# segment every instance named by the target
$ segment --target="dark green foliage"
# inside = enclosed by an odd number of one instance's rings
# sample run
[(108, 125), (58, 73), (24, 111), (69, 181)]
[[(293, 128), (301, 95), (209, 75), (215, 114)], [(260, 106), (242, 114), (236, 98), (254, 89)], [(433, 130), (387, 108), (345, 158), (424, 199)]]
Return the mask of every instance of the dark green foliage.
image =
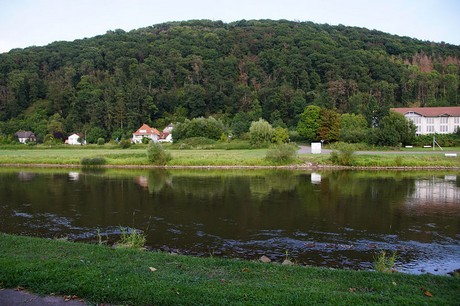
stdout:
[(150, 144), (148, 143), (152, 140), (146, 137), (143, 137), (142, 140), (142, 144)]
[(415, 137), (416, 127), (412, 121), (406, 120), (404, 116), (398, 113), (390, 112), (390, 114), (382, 118), (381, 123), (375, 131), (375, 144), (382, 146), (397, 146), (412, 145), (414, 141)]
[[(262, 117), (276, 126), (295, 128), (307, 105), (315, 105), (342, 113), (364, 114), (369, 127), (377, 126), (391, 107), (406, 106), (415, 102), (421, 106), (452, 106), (460, 104), (460, 47), (443, 43), (439, 44), (386, 34), (378, 31), (352, 27), (322, 25), (306, 22), (260, 20), (242, 21), (227, 24), (217, 21), (200, 20), (187, 22), (170, 22), (128, 32), (117, 30), (92, 38), (67, 42), (56, 42), (47, 46), (13, 50), (0, 55), (0, 134), (10, 136), (20, 129), (33, 130), (41, 143), (45, 135), (57, 132), (65, 134), (88, 130), (88, 143), (95, 143), (98, 138), (125, 138), (143, 123), (178, 122), (200, 116), (221, 118), (238, 137), (248, 131), (250, 122)], [(304, 135), (300, 128), (299, 134), (309, 140), (318, 140), (318, 135)], [(96, 128), (104, 134), (89, 134)], [(208, 135), (189, 135), (213, 138)]]
[(268, 149), (266, 155), (266, 159), (277, 164), (285, 164), (293, 162), (296, 158), (297, 156), (298, 146), (293, 143), (283, 143), (285, 144), (280, 144), (274, 145)]
[(297, 130), (289, 130), (289, 141), (294, 142), (299, 142), (304, 139), (299, 135), (299, 134)]
[(156, 165), (166, 165), (172, 158), (171, 154), (163, 148), (162, 144), (157, 142), (150, 142), (147, 149), (147, 157), (149, 162)]
[(367, 141), (368, 129), (366, 120), (363, 115), (347, 114), (342, 114), (340, 120), (340, 133), (339, 135), (340, 141), (351, 143), (358, 143)]
[(456, 132), (458, 133), (448, 134), (424, 135), (420, 135), (415, 137), (414, 142), (413, 142), (415, 146), (419, 146), (421, 147), (429, 145), (433, 145), (433, 137), (435, 137), (436, 142), (442, 147), (454, 147), (460, 146), (460, 133)]
[(233, 131), (234, 136), (239, 137), (243, 134), (248, 132), (252, 121), (259, 119), (254, 117), (251, 113), (243, 112), (238, 112), (233, 118), (231, 125), (232, 133)]
[(119, 142), (119, 146), (123, 149), (127, 149), (130, 148), (132, 144), (130, 140), (128, 139), (123, 139)]
[(98, 157), (88, 158), (84, 157), (86, 158), (82, 158), (80, 164), (85, 167), (94, 167), (104, 165), (107, 163), (106, 159), (103, 157)]
[(105, 139), (107, 136), (105, 131), (101, 128), (96, 126), (96, 127), (91, 128), (87, 133), (86, 136), (87, 143), (91, 143), (93, 144), (98, 142), (99, 138)]
[(219, 140), (221, 136), (224, 131), (224, 126), (222, 122), (211, 117), (207, 118), (199, 117), (201, 118), (195, 118), (191, 120), (185, 120), (184, 122), (176, 124), (172, 132), (172, 136), (175, 143), (185, 139), (195, 137), (201, 137), (208, 138), (214, 140)]
[(304, 112), (301, 114), (300, 119), (298, 123), (297, 130), (300, 136), (309, 141), (315, 141), (319, 140), (318, 132), (321, 125), (321, 107), (312, 105), (305, 108)]
[(103, 138), (98, 138), (97, 143), (97, 145), (104, 145), (105, 143), (105, 139)]

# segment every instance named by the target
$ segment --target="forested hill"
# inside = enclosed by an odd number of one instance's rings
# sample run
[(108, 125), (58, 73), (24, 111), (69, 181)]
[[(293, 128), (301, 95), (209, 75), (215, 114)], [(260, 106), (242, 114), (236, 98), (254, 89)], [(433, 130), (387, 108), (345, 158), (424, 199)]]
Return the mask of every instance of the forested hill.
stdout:
[(460, 46), (422, 41), (354, 27), (322, 25), (308, 22), (273, 21), (269, 20), (241, 21), (227, 24), (217, 21), (201, 20), (165, 23), (127, 32), (116, 30), (97, 37), (67, 42), (56, 42), (44, 47), (31, 47), (0, 54), (0, 134), (11, 134), (21, 129), (32, 130), (42, 136), (53, 131), (68, 133), (98, 128), (109, 138), (122, 132), (131, 133), (144, 122), (160, 128), (170, 122), (186, 118), (212, 115), (231, 125), (232, 119), (237, 113), (258, 115), (272, 122), (281, 120), (288, 126), (295, 126), (299, 115), (307, 105), (313, 104), (343, 113), (377, 113), (386, 111), (389, 107), (459, 105)]

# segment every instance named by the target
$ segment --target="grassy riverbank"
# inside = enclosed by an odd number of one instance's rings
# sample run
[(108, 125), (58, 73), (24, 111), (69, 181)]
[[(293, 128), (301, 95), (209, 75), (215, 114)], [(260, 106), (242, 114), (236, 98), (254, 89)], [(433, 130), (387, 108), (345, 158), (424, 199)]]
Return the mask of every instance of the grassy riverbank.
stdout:
[(205, 304), (222, 305), (227, 304), (266, 305), (307, 304), (338, 305), (369, 305), (373, 304), (390, 305), (412, 304), (443, 305), (458, 305), (458, 292), (460, 292), (460, 278), (456, 277), (424, 275), (387, 274), (368, 271), (353, 271), (294, 266), (282, 266), (278, 264), (184, 256), (123, 249), (115, 249), (103, 246), (0, 234), (0, 287), (11, 288), (20, 286), (40, 294), (48, 294), (75, 295), (93, 303), (106, 303), (140, 305), (154, 304), (159, 305), (179, 304), (190, 305)]
[[(83, 158), (103, 157), (108, 165), (118, 166), (122, 165), (143, 166), (149, 165), (146, 154), (147, 145), (135, 145), (128, 149), (122, 149), (117, 146), (110, 145), (100, 146), (92, 145), (80, 147), (64, 146), (49, 148), (45, 146), (25, 147), (27, 146), (16, 146), (0, 147), (0, 164), (19, 164), (23, 165), (34, 164), (69, 165), (79, 165)], [(240, 149), (228, 150), (224, 149), (188, 150), (168, 149), (172, 156), (172, 160), (168, 162), (167, 166), (274, 166), (281, 165), (266, 159), (267, 149)], [(428, 151), (414, 153), (405, 151), (383, 151), (370, 154), (353, 154), (352, 162), (348, 165), (360, 167), (460, 167), (460, 151), (457, 147), (450, 152), (459, 152), (458, 157), (446, 157), (443, 151)], [(302, 165), (314, 164), (325, 165), (332, 165), (329, 154), (299, 154), (291, 164)]]

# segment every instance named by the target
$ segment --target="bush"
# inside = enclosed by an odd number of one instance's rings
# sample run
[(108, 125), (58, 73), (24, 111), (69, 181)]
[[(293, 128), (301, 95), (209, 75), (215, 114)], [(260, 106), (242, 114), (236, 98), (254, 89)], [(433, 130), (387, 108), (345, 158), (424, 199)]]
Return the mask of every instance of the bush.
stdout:
[(106, 159), (103, 157), (95, 157), (93, 158), (82, 158), (80, 163), (82, 164), (80, 165), (87, 167), (91, 167), (98, 166), (106, 164)]
[(105, 143), (105, 139), (103, 138), (98, 138), (97, 143), (97, 145), (104, 145)]
[(330, 159), (333, 164), (348, 166), (352, 165), (354, 160), (354, 155), (355, 149), (354, 145), (346, 143), (338, 143), (335, 147), (339, 150), (331, 152)]
[(256, 146), (260, 146), (265, 143), (269, 143), (271, 141), (272, 133), (273, 130), (271, 125), (265, 120), (264, 119), (260, 119), (257, 121), (253, 121), (251, 124), (249, 132), (250, 134), (250, 140), (251, 144)]
[(94, 127), (90, 129), (86, 135), (86, 139), (87, 143), (97, 143), (100, 138), (104, 138), (107, 137), (107, 132), (103, 129), (99, 127)]
[(289, 132), (287, 128), (283, 128), (278, 126), (272, 130), (272, 135), (271, 142), (276, 144), (280, 144), (285, 143), (289, 141)]
[(447, 134), (425, 135), (420, 135), (416, 137), (414, 141), (414, 145), (424, 147), (422, 146), (428, 145), (432, 145), (433, 143), (433, 137), (435, 137), (437, 143), (442, 147), (460, 146), (460, 136), (457, 132), (452, 134)]
[(122, 149), (126, 149), (131, 147), (131, 141), (127, 139), (122, 139), (119, 143), (119, 144)]
[(303, 139), (296, 130), (289, 130), (289, 141), (292, 142), (299, 142)]
[(266, 159), (272, 162), (280, 164), (284, 164), (287, 163), (292, 162), (296, 159), (297, 155), (298, 147), (294, 144), (291, 143), (287, 144), (283, 144), (275, 145), (271, 147), (267, 150), (266, 157)]
[(150, 144), (148, 143), (152, 140), (151, 139), (147, 137), (143, 137), (142, 140), (142, 144)]
[(211, 139), (215, 140), (219, 140), (221, 136), (224, 131), (224, 127), (223, 123), (219, 120), (214, 119), (213, 117), (205, 118), (195, 118), (191, 120), (186, 120), (182, 123), (178, 123), (174, 128), (172, 132), (172, 137), (175, 142), (186, 139), (196, 137), (202, 137)]
[(150, 142), (147, 149), (147, 157), (149, 162), (153, 164), (160, 165), (166, 165), (172, 158), (171, 154), (169, 152), (165, 151), (163, 147), (160, 143)]
[(366, 140), (369, 130), (367, 126), (367, 122), (364, 116), (360, 114), (361, 115), (351, 114), (342, 114), (340, 118), (340, 131), (339, 135), (340, 141), (344, 142), (353, 143), (358, 143)]

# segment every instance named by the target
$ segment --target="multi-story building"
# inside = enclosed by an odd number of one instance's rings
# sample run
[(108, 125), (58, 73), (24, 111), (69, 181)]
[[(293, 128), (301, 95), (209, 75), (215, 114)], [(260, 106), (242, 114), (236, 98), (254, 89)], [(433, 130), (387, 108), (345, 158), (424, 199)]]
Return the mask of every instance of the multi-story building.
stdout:
[(393, 108), (390, 110), (403, 114), (407, 120), (411, 120), (416, 126), (417, 128), (416, 135), (435, 134), (444, 134), (455, 133), (460, 127), (460, 107), (426, 107), (422, 108), (418, 107), (416, 108)]

